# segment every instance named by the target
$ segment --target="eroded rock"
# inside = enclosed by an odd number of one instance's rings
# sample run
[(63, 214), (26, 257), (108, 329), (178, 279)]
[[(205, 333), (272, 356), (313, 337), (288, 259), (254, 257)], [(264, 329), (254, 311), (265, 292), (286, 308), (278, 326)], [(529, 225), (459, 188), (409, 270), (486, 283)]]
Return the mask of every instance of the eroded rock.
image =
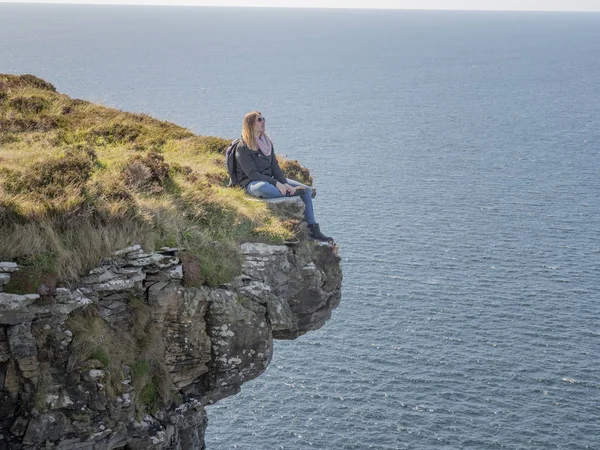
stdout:
[[(84, 276), (71, 288), (60, 287), (41, 299), (36, 295), (0, 294), (0, 448), (109, 449), (117, 448), (198, 450), (204, 448), (204, 432), (207, 424), (205, 406), (238, 392), (243, 383), (262, 374), (271, 360), (274, 338), (291, 339), (322, 326), (340, 301), (341, 271), (337, 247), (302, 238), (296, 245), (242, 244), (243, 272), (228, 285), (219, 288), (182, 286), (184, 269), (176, 253), (183, 249), (165, 248), (159, 252), (147, 253), (138, 245), (123, 249)], [(0, 266), (0, 285), (8, 281), (18, 266), (4, 261)], [(299, 209), (295, 214), (302, 217), (301, 199), (293, 198), (282, 207)], [(160, 401), (165, 396), (172, 398), (165, 404)]]

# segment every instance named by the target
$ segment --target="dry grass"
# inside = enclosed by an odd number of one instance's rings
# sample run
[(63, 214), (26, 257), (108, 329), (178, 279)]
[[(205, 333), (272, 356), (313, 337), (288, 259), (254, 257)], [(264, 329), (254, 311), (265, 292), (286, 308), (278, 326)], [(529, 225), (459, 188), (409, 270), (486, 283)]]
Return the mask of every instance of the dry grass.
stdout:
[(68, 368), (71, 372), (76, 370), (79, 364), (89, 360), (96, 360), (100, 361), (107, 375), (107, 382), (106, 386), (109, 396), (113, 397), (122, 393), (123, 386), (122, 381), (127, 377), (126, 368), (134, 364), (137, 347), (133, 336), (126, 330), (117, 330), (110, 327), (98, 314), (96, 308), (87, 308), (84, 314), (71, 316), (66, 323), (66, 327), (73, 332), (74, 337), (71, 346)]
[[(228, 179), (222, 154), (230, 141), (222, 138), (196, 135), (170, 122), (156, 120), (144, 114), (129, 113), (78, 100), (56, 92), (51, 84), (30, 75), (17, 76), (0, 74), (0, 237), (0, 260), (15, 260), (34, 268), (43, 275), (52, 271), (60, 282), (68, 282), (118, 248), (134, 243), (143, 243), (148, 250), (164, 245), (185, 247), (210, 266), (203, 275), (207, 284), (223, 283), (240, 269), (236, 261), (236, 244), (248, 240), (280, 242), (291, 237), (292, 232), (260, 202), (251, 201), (241, 190), (225, 187)], [(291, 176), (310, 184), (310, 174), (296, 162), (282, 162)]]

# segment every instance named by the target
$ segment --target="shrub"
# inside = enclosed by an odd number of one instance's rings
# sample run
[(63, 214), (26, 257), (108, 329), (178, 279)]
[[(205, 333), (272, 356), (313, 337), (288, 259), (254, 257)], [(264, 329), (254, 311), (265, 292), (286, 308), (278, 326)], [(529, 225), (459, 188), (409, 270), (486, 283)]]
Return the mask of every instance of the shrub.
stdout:
[(71, 145), (82, 143), (85, 143), (86, 141), (87, 134), (82, 132), (75, 132), (69, 129), (59, 128), (55, 136), (51, 141), (51, 144), (56, 146)]
[(39, 96), (33, 96), (29, 97), (16, 97), (12, 98), (9, 102), (9, 106), (14, 109), (23, 114), (39, 114), (50, 106), (50, 102), (44, 98)]
[(66, 150), (63, 156), (50, 156), (23, 168), (17, 169), (4, 168), (0, 173), (0, 175), (4, 175), (3, 186), (8, 193), (17, 194), (23, 193), (52, 198), (68, 195), (73, 192), (71, 188), (75, 187), (81, 190), (91, 175), (96, 157), (94, 150), (89, 148), (79, 148), (75, 147)]
[(197, 145), (203, 152), (212, 153), (224, 154), (226, 149), (232, 141), (231, 139), (226, 139), (218, 137), (210, 136), (201, 136), (197, 138)]
[(214, 287), (227, 283), (235, 276), (240, 274), (242, 259), (234, 245), (223, 242), (215, 241), (208, 241), (196, 248), (191, 252), (181, 252), (179, 256), (182, 263), (184, 275), (183, 282), (185, 286), (192, 287), (198, 287), (204, 284)]
[(0, 82), (4, 83), (6, 88), (23, 88), (30, 87), (42, 90), (56, 92), (56, 88), (50, 83), (42, 79), (32, 75), (28, 74), (18, 76), (16, 75), (0, 75)]
[(17, 142), (19, 142), (20, 139), (18, 135), (11, 133), (3, 133), (1, 134), (0, 135), (0, 144), (9, 144)]
[(285, 174), (287, 178), (293, 179), (303, 184), (311, 186), (313, 182), (313, 180), (309, 170), (305, 167), (300, 164), (297, 160), (287, 160), (278, 157), (278, 161), (281, 168)]
[(149, 184), (152, 177), (152, 173), (149, 167), (144, 164), (140, 159), (131, 159), (127, 164), (124, 170), (124, 175), (125, 183), (130, 187), (134, 189), (139, 189), (144, 187)]
[(42, 132), (51, 130), (58, 127), (60, 124), (60, 120), (56, 117), (39, 115), (41, 116), (22, 118), (18, 117), (8, 118), (2, 118), (0, 121), (0, 132), (24, 133), (27, 132)]
[(88, 134), (88, 142), (98, 144), (115, 144), (133, 142), (143, 133), (144, 129), (143, 125), (132, 125), (118, 122), (113, 124), (104, 125), (92, 130)]
[(170, 169), (173, 174), (181, 174), (187, 176), (191, 174), (192, 174), (193, 170), (192, 168), (186, 165), (182, 165), (178, 163), (175, 163), (171, 164)]
[(143, 156), (139, 155), (134, 155), (127, 163), (123, 171), (125, 182), (131, 188), (139, 190), (145, 189), (152, 193), (158, 193), (162, 191), (169, 176), (169, 165), (164, 162), (164, 155), (153, 151)]
[(104, 178), (97, 180), (89, 186), (89, 193), (91, 197), (93, 197), (113, 203), (117, 202), (121, 202), (125, 204), (133, 204), (134, 198), (131, 192), (131, 189), (128, 188), (123, 180), (116, 178), (109, 177), (111, 178), (104, 177)]
[(222, 186), (226, 186), (229, 178), (227, 173), (224, 169), (223, 171), (208, 172), (204, 174), (204, 176), (209, 186), (216, 185)]

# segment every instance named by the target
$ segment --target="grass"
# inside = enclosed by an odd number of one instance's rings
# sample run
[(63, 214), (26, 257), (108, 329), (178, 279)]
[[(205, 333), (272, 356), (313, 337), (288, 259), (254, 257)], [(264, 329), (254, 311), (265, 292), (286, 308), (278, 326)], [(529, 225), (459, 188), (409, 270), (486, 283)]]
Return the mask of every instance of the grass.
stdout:
[(106, 374), (106, 387), (108, 395), (112, 397), (121, 393), (123, 388), (122, 382), (126, 377), (126, 367), (135, 363), (136, 347), (136, 341), (127, 330), (118, 330), (111, 328), (105, 320), (100, 317), (96, 307), (88, 307), (82, 312), (71, 316), (66, 323), (66, 327), (73, 332), (73, 338), (68, 368), (72, 371), (81, 363), (88, 360), (96, 360), (100, 361)]
[[(9, 287), (15, 292), (31, 291), (38, 280), (51, 279), (64, 284), (75, 279), (115, 250), (134, 243), (142, 243), (147, 251), (164, 245), (184, 247), (200, 262), (204, 272), (199, 277), (204, 284), (216, 285), (226, 282), (240, 270), (236, 244), (247, 241), (279, 243), (292, 237), (293, 231), (261, 202), (253, 201), (240, 189), (226, 187), (227, 177), (223, 153), (231, 140), (209, 136), (199, 136), (182, 127), (141, 114), (125, 112), (69, 97), (60, 93), (49, 83), (31, 75), (0, 75), (0, 237), (0, 260), (17, 261), (29, 268), (28, 281), (22, 280)], [(282, 160), (281, 164), (290, 176), (311, 184), (310, 173), (297, 162)]]
[(135, 400), (138, 416), (147, 411), (152, 412), (161, 406), (168, 405), (173, 398), (174, 390), (168, 370), (164, 362), (165, 346), (162, 334), (153, 321), (150, 307), (142, 300), (132, 296), (128, 302), (133, 320), (129, 329), (112, 327), (100, 317), (97, 308), (93, 306), (71, 316), (66, 323), (67, 328), (73, 332), (69, 369), (74, 370), (80, 364), (88, 360), (98, 360), (102, 364), (106, 379), (106, 392), (111, 399), (123, 392), (123, 380), (129, 376), (133, 387), (136, 393)]

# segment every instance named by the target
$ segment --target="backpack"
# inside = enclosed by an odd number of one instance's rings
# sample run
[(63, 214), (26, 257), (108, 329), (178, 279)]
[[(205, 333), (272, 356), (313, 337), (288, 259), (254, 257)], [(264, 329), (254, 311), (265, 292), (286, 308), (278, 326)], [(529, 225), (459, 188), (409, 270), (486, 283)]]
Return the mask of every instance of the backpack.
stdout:
[(233, 140), (226, 150), (225, 154), (225, 158), (227, 169), (229, 176), (229, 186), (235, 186), (239, 185), (239, 182), (237, 174), (237, 168), (236, 153), (237, 147), (241, 141), (241, 137), (237, 139)]

